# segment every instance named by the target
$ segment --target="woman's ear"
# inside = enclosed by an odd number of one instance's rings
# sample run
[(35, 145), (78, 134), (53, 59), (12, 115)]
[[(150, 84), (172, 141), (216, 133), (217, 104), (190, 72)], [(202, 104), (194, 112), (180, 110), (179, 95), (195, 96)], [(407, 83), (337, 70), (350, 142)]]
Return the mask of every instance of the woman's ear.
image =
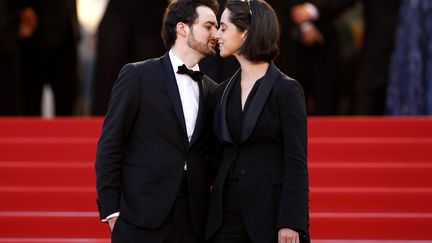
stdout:
[(244, 30), (241, 35), (242, 36), (242, 40), (245, 41), (248, 35), (248, 31), (246, 30)]

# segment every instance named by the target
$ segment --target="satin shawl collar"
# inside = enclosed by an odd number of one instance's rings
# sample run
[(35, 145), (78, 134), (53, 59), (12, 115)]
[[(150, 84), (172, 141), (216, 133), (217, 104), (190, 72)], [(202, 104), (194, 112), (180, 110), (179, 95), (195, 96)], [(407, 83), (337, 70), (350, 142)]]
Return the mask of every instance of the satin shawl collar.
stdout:
[[(247, 140), (251, 135), (254, 129), (259, 117), (273, 86), (275, 82), (280, 76), (280, 72), (273, 63), (270, 63), (269, 67), (265, 75), (261, 78), (262, 80), (260, 85), (254, 98), (251, 102), (249, 109), (246, 114), (243, 115), (242, 129), (241, 133), (240, 142), (241, 143)], [(226, 117), (227, 113), (227, 103), (229, 94), (232, 92), (234, 85), (239, 76), (241, 71), (239, 69), (228, 82), (222, 94), (216, 116), (215, 115), (216, 123), (215, 121), (216, 130), (218, 134), (220, 140), (225, 142), (234, 143), (230, 134), (228, 126)]]
[[(162, 76), (166, 86), (167, 92), (172, 104), (178, 120), (180, 123), (184, 132), (186, 138), (187, 140), (187, 133), (184, 115), (180, 96), (174, 72), (168, 53), (160, 58)], [(199, 105), (196, 124), (194, 130), (191, 140), (190, 144), (194, 143), (201, 132), (203, 123), (202, 120), (205, 115), (204, 108), (205, 101), (207, 91), (205, 89), (207, 85), (202, 85), (207, 77), (204, 77), (202, 82), (199, 82), (199, 90), (200, 94), (199, 101)]]
[(195, 143), (204, 129), (203, 127), (205, 123), (206, 112), (206, 108), (207, 100), (206, 102), (207, 96), (207, 91), (206, 87), (205, 82), (206, 77), (204, 77), (202, 81), (198, 82), (200, 95), (198, 103), (199, 104), (198, 109), (197, 119), (196, 121), (194, 130), (190, 143), (191, 144)]

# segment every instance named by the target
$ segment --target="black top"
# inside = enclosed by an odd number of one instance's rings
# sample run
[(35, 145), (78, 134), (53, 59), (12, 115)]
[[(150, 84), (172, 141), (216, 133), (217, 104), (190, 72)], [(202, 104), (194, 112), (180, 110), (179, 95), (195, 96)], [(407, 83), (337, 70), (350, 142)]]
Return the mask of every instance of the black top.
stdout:
[[(229, 95), (228, 99), (227, 112), (227, 121), (228, 127), (234, 142), (237, 146), (240, 142), (240, 138), (242, 129), (243, 118), (248, 111), (251, 103), (255, 96), (260, 85), (261, 78), (255, 83), (247, 98), (243, 111), (241, 105), (241, 92), (240, 77), (238, 75), (234, 85), (233, 90)], [(235, 181), (239, 180), (239, 169), (238, 162), (237, 160), (232, 163), (232, 166), (228, 175), (228, 180)]]

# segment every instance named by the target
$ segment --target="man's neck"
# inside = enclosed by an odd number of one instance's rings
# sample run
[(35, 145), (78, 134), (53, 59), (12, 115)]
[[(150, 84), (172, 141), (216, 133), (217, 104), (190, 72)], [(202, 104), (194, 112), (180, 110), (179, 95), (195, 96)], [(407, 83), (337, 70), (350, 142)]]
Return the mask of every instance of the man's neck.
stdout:
[(177, 43), (171, 48), (171, 49), (175, 56), (182, 60), (187, 67), (190, 68), (194, 67), (202, 58), (197, 52), (186, 45), (181, 45)]

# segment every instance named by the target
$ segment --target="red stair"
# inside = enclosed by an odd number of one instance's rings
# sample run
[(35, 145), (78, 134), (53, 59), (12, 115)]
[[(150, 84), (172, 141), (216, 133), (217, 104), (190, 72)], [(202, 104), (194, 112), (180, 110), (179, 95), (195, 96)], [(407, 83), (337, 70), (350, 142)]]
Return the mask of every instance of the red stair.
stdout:
[[(393, 118), (385, 117), (310, 117), (309, 122), (309, 162), (311, 234), (313, 243), (369, 243), (404, 242), (421, 243), (432, 242), (432, 148), (432, 119), (425, 117)], [(108, 226), (99, 222), (96, 205), (94, 161), (97, 141), (103, 120), (99, 118), (58, 118), (51, 120), (32, 118), (0, 118), (0, 242), (16, 243), (65, 242), (110, 243)]]

